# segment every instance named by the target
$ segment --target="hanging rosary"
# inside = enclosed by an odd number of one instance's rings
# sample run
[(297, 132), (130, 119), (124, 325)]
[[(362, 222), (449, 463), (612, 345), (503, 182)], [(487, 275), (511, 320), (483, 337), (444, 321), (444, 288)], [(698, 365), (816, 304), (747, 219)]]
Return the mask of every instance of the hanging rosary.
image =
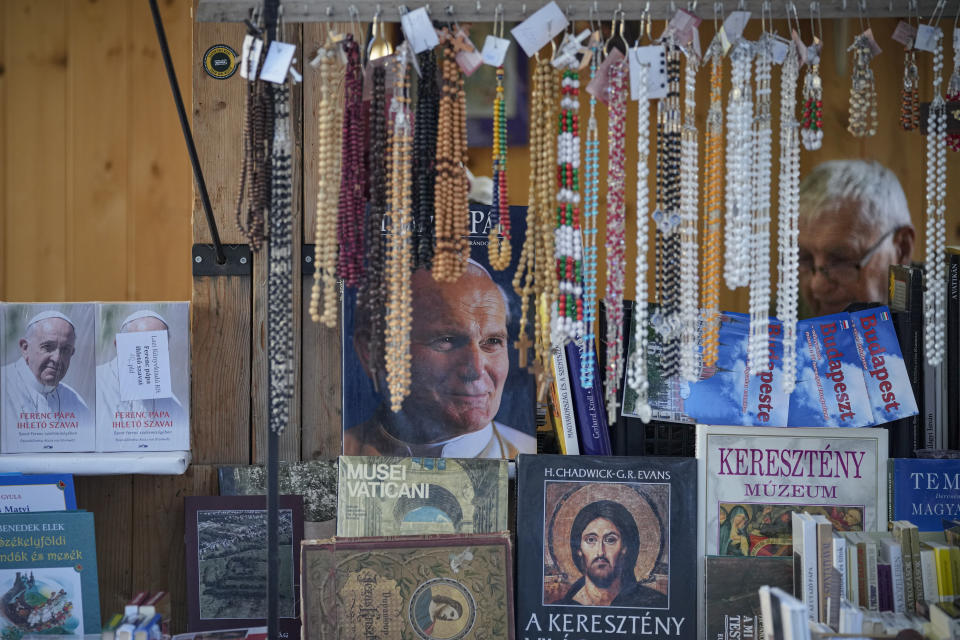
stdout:
[(752, 161), (753, 179), (749, 249), (749, 294), (750, 328), (748, 343), (748, 367), (755, 373), (768, 369), (769, 359), (770, 259), (769, 251), (770, 241), (771, 174), (772, 170), (771, 89), (772, 45), (772, 34), (764, 32), (757, 43), (756, 62), (756, 112), (753, 125), (754, 131), (754, 145)]
[[(496, 93), (493, 101), (492, 138), (493, 205), (491, 211), (491, 221), (488, 242), (488, 262), (494, 270), (501, 271), (509, 268), (512, 258), (511, 233), (507, 179), (507, 156), (508, 144), (504, 86), (504, 68), (501, 64), (496, 70)], [(502, 23), (499, 37), (502, 37)]]
[(364, 253), (363, 238), (365, 203), (366, 163), (364, 159), (366, 121), (363, 103), (363, 74), (360, 62), (360, 48), (350, 33), (346, 35), (344, 47), (347, 57), (345, 76), (345, 93), (344, 106), (338, 227), (339, 248), (337, 274), (344, 282), (346, 286), (355, 287), (359, 284), (362, 273)]
[(640, 75), (635, 81), (638, 88), (637, 143), (636, 214), (637, 225), (636, 238), (635, 286), (636, 290), (633, 311), (634, 335), (634, 347), (627, 366), (627, 384), (636, 393), (635, 412), (645, 424), (650, 421), (652, 414), (648, 396), (649, 386), (647, 367), (648, 325), (648, 295), (647, 272), (649, 189), (648, 184), (649, 132), (650, 122), (648, 90), (649, 66), (642, 63), (639, 67)]
[(464, 77), (456, 61), (455, 35), (448, 33), (444, 42), (441, 66), (442, 84), (439, 111), (436, 151), (435, 211), (436, 227), (436, 244), (432, 270), (434, 279), (439, 282), (456, 282), (464, 272), (470, 250), (462, 238), (466, 230), (465, 214), (469, 209), (468, 197), (469, 185), (465, 169), (467, 162), (466, 117)]
[(749, 242), (752, 188), (751, 184), (753, 153), (753, 105), (750, 88), (751, 63), (753, 55), (752, 45), (742, 39), (731, 52), (731, 87), (727, 109), (726, 193), (725, 244), (724, 278), (728, 288), (735, 289), (749, 284), (750, 259)]
[(435, 238), (434, 221), (434, 214), (436, 170), (436, 152), (439, 98), (436, 60), (433, 50), (427, 50), (416, 55), (421, 74), (417, 87), (417, 102), (414, 126), (412, 177), (413, 188), (412, 203), (414, 234), (412, 246), (414, 268), (430, 268), (433, 255)]
[(682, 379), (695, 382), (699, 376), (699, 339), (698, 236), (697, 232), (699, 203), (698, 166), (698, 133), (696, 125), (696, 76), (698, 69), (698, 61), (695, 55), (687, 52), (684, 75), (684, 117), (681, 146), (680, 177), (680, 225), (677, 233), (680, 243), (679, 283), (680, 371)]
[(337, 157), (341, 144), (342, 105), (339, 94), (338, 83), (343, 74), (343, 66), (340, 62), (340, 44), (329, 39), (319, 50), (319, 74), (320, 100), (317, 111), (317, 146), (318, 168), (315, 234), (314, 278), (309, 307), (311, 319), (329, 328), (336, 327), (339, 300), (336, 277), (337, 239), (338, 186), (340, 182), (340, 164)]
[(609, 424), (614, 424), (619, 414), (619, 382), (623, 374), (623, 294), (625, 271), (625, 157), (624, 148), (625, 134), (627, 61), (620, 60), (609, 65), (608, 104), (608, 161), (606, 233), (606, 248), (607, 270), (605, 299), (607, 359), (605, 377), (605, 398)]
[(554, 231), (554, 261), (558, 283), (558, 293), (551, 317), (551, 344), (560, 347), (566, 340), (575, 338), (583, 334), (583, 253), (580, 218), (580, 179), (579, 85), (578, 59), (574, 55), (562, 73), (560, 109), (556, 139), (556, 217)]
[[(364, 244), (367, 248), (366, 268), (357, 293), (357, 308), (365, 311), (369, 321), (370, 337), (368, 347), (369, 365), (373, 371), (382, 371), (386, 323), (384, 302), (388, 300), (387, 281), (385, 275), (387, 257), (386, 241), (383, 232), (388, 211), (388, 163), (391, 157), (392, 129), (387, 129), (386, 68), (383, 64), (377, 64), (372, 71), (372, 85), (369, 123), (370, 131), (368, 155), (369, 187), (369, 201), (365, 227)], [(389, 234), (396, 232), (396, 220), (390, 218)]]
[(290, 402), (293, 396), (294, 370), (297, 361), (294, 356), (293, 303), (293, 233), (292, 210), (292, 142), (290, 134), (290, 88), (284, 84), (272, 87), (274, 110), (274, 133), (271, 154), (271, 191), (269, 216), (268, 275), (267, 327), (269, 362), (269, 425), (272, 432), (279, 434), (283, 432), (290, 419)]
[(873, 55), (867, 36), (861, 34), (856, 37), (852, 46), (848, 49), (853, 51), (853, 66), (851, 82), (848, 131), (856, 137), (875, 136), (878, 125), (877, 96), (873, 72), (870, 65)]
[[(960, 39), (957, 28), (954, 28), (953, 49), (953, 69), (948, 84), (946, 101), (956, 101), (960, 100)], [(953, 151), (960, 151), (960, 134), (948, 134), (946, 137), (948, 147)]]
[[(599, 207), (599, 150), (598, 127), (596, 116), (596, 97), (590, 93), (588, 126), (585, 148), (584, 184), (585, 196), (583, 212), (583, 300), (584, 315), (583, 342), (581, 348), (581, 367), (580, 371), (581, 385), (586, 389), (593, 388), (596, 368), (595, 323), (597, 308), (597, 264), (598, 260), (597, 237), (597, 222)], [(595, 40), (591, 48), (590, 81), (595, 79), (598, 67), (600, 52), (599, 41)]]
[(412, 128), (409, 102), (406, 49), (395, 56), (394, 85), (390, 108), (391, 128), (389, 160), (390, 181), (388, 192), (388, 210), (391, 220), (386, 269), (387, 291), (387, 307), (385, 329), (385, 364), (392, 411), (399, 412), (410, 387), (410, 333), (412, 318), (412, 307), (410, 278), (412, 258), (411, 249), (411, 184)]
[(796, 326), (798, 315), (798, 233), (800, 156), (799, 125), (796, 119), (796, 93), (799, 74), (799, 53), (796, 45), (792, 40), (781, 68), (780, 127), (780, 163), (778, 227), (778, 279), (776, 316), (781, 321), (783, 329), (783, 392), (789, 395), (794, 389), (796, 378)]
[(705, 202), (703, 216), (703, 251), (701, 288), (703, 315), (703, 361), (705, 366), (714, 367), (718, 358), (719, 304), (722, 253), (721, 249), (723, 205), (723, 132), (722, 77), (723, 54), (720, 39), (715, 38), (706, 55), (711, 60), (710, 101), (706, 120), (705, 143)]
[(804, 148), (811, 151), (818, 149), (822, 146), (823, 135), (822, 122), (822, 80), (819, 73), (819, 53), (822, 45), (818, 37), (814, 36), (814, 41), (807, 50), (807, 66), (804, 77), (803, 86), (804, 110), (800, 124), (801, 138)]
[(919, 129), (919, 74), (916, 59), (916, 52), (909, 48), (904, 55), (904, 66), (903, 85), (901, 89), (901, 96), (900, 123), (902, 128), (907, 131)]
[(657, 207), (652, 216), (655, 226), (655, 280), (658, 308), (651, 318), (651, 323), (660, 339), (662, 346), (660, 365), (665, 377), (674, 377), (679, 371), (680, 358), (679, 335), (680, 224), (682, 121), (683, 116), (680, 106), (680, 49), (674, 43), (666, 43), (667, 96), (658, 102), (656, 182)]
[(273, 110), (266, 83), (255, 79), (256, 74), (248, 70), (260, 69), (266, 54), (262, 50), (258, 59), (245, 59), (241, 62), (248, 67), (247, 77), (243, 141), (243, 155), (235, 214), (237, 227), (246, 237), (252, 251), (257, 252), (262, 246), (266, 212), (269, 208), (271, 147), (273, 135)]
[(943, 62), (943, 33), (937, 28), (935, 37), (932, 81), (934, 98), (930, 105), (926, 151), (927, 166), (926, 187), (926, 291), (924, 297), (924, 345), (927, 363), (933, 367), (941, 362), (944, 352), (946, 280), (945, 250), (946, 230), (945, 219), (946, 175), (946, 104), (941, 89)]

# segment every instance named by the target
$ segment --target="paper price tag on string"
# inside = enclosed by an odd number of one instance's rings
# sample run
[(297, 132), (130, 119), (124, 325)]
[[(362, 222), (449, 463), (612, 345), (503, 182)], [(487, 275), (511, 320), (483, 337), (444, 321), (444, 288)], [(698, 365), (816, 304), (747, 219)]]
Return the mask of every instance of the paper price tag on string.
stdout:
[(726, 54), (734, 43), (740, 38), (752, 14), (748, 11), (732, 11), (725, 19), (721, 29), (721, 40), (724, 45), (724, 54)]
[(240, 62), (240, 73), (241, 77), (253, 80), (257, 78), (257, 69), (264, 41), (249, 34), (245, 36), (243, 43)]
[(509, 39), (500, 38), (492, 35), (487, 35), (485, 39), (483, 48), (480, 55), (484, 64), (495, 67), (499, 67), (503, 65), (510, 43)]
[(607, 89), (609, 81), (608, 72), (610, 65), (623, 60), (623, 55), (618, 49), (614, 48), (606, 57), (599, 67), (593, 80), (587, 85), (586, 90), (597, 99), (606, 104), (609, 98)]
[(882, 50), (876, 41), (872, 33), (872, 28), (867, 28), (862, 34), (862, 36), (865, 40), (869, 46), (871, 51), (871, 55), (875, 57), (880, 54)]
[(822, 43), (816, 36), (813, 41), (806, 50), (807, 64), (812, 65), (820, 63), (820, 54), (822, 47)]
[(941, 32), (939, 28), (934, 26), (921, 24), (918, 28), (914, 47), (919, 50), (927, 51), (932, 53), (935, 48), (936, 41)]
[(891, 37), (895, 41), (901, 44), (909, 50), (912, 48), (917, 32), (917, 28), (905, 21), (901, 20), (898, 23)]
[(401, 16), (401, 26), (405, 39), (410, 43), (415, 54), (436, 47), (439, 43), (439, 39), (425, 7), (407, 12)]
[(789, 50), (790, 41), (778, 35), (774, 35), (771, 41), (771, 48), (773, 63), (779, 65), (783, 63)]
[(683, 9), (679, 9), (673, 16), (667, 26), (665, 34), (673, 34), (680, 45), (684, 46), (691, 42), (700, 23), (701, 19), (692, 13)]
[(511, 34), (526, 54), (531, 57), (557, 35), (567, 28), (568, 22), (564, 14), (555, 1), (551, 1), (511, 30)]
[(630, 49), (629, 62), (630, 66), (629, 77), (631, 98), (636, 101), (639, 97), (639, 80), (641, 73), (641, 66), (647, 66), (647, 96), (650, 100), (666, 97), (668, 91), (666, 69), (665, 51), (663, 45), (650, 45)]
[(164, 398), (172, 397), (169, 350), (167, 331), (123, 332), (116, 334), (117, 362), (120, 398), (124, 401)]
[(457, 32), (456, 40), (459, 44), (455, 59), (461, 69), (467, 77), (471, 76), (483, 63), (481, 55), (477, 52), (475, 47), (465, 32), (462, 29)]
[(799, 60), (799, 65), (801, 66), (807, 63), (807, 59), (808, 55), (806, 46), (803, 42), (796, 30), (791, 30), (791, 37), (797, 48)]
[(260, 79), (277, 84), (281, 84), (285, 82), (286, 78), (296, 50), (296, 46), (292, 44), (274, 41), (270, 44), (260, 75)]

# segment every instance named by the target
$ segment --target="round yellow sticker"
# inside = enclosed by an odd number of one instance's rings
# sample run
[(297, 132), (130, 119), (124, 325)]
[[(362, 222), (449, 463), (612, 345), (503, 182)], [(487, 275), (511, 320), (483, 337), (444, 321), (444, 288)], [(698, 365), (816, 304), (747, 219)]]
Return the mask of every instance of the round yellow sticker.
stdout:
[(236, 71), (238, 64), (238, 55), (229, 45), (218, 44), (210, 47), (205, 53), (203, 57), (203, 67), (207, 74), (218, 79), (225, 79), (231, 77)]

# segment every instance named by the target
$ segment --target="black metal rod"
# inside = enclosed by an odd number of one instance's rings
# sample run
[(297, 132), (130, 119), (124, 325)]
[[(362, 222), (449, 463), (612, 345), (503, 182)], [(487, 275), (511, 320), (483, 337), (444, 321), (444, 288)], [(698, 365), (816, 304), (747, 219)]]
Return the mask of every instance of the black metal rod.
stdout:
[(160, 47), (169, 81), (178, 113), (182, 130), (186, 141), (196, 183), (204, 209), (208, 226), (216, 254), (217, 264), (224, 264), (226, 259), (213, 212), (189, 123), (173, 65), (160, 14), (156, 0), (149, 0), (151, 10)]
[[(278, 494), (279, 436), (274, 430), (268, 428), (267, 492), (267, 627), (269, 640), (279, 640), (278, 620), (279, 608), (279, 554), (278, 550), (279, 538), (279, 498)], [(294, 549), (294, 562), (299, 562), (299, 549)]]

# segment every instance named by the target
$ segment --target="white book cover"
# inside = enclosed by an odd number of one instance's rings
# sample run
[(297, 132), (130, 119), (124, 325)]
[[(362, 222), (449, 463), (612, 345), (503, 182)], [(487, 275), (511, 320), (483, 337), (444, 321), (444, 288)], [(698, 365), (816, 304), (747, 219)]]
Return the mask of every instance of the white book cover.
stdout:
[(940, 602), (940, 597), (938, 588), (936, 559), (934, 550), (930, 548), (920, 548), (921, 566), (921, 573), (923, 589), (923, 599), (928, 603)]
[(794, 593), (803, 601), (809, 620), (818, 620), (820, 613), (820, 601), (818, 585), (818, 574), (817, 531), (816, 524), (810, 514), (802, 512), (793, 512), (791, 516), (792, 526), (794, 569)]
[(853, 606), (859, 606), (859, 561), (855, 541), (850, 540), (851, 533), (847, 532), (843, 536), (846, 542), (847, 565), (847, 573), (848, 577), (846, 586), (848, 599)]
[(561, 423), (565, 445), (566, 455), (576, 455), (580, 453), (578, 438), (578, 433), (573, 404), (568, 365), (564, 349), (561, 347), (552, 349), (552, 359), (557, 392), (558, 412), (561, 418)]
[(878, 540), (878, 555), (880, 560), (890, 564), (892, 581), (894, 613), (906, 613), (906, 603), (902, 547), (900, 542), (896, 540), (889, 534), (882, 534)]
[(848, 578), (847, 549), (846, 538), (836, 533), (833, 536), (833, 567), (839, 572), (840, 576), (839, 586), (841, 599), (848, 600)]
[(4, 303), (2, 307), (2, 351), (0, 355), (0, 379), (2, 383), (2, 411), (0, 415), (3, 453), (46, 452), (89, 452), (95, 449), (95, 408), (94, 303)]
[[(824, 514), (838, 531), (876, 530), (886, 518), (887, 431), (873, 428), (793, 428), (696, 425), (699, 493), (698, 542), (701, 559), (706, 555), (786, 555), (790, 553), (791, 512), (797, 510)], [(701, 561), (699, 577), (703, 585), (703, 565)]]
[(96, 329), (97, 342), (96, 362), (97, 451), (177, 451), (190, 449), (190, 370), (189, 303), (185, 302), (98, 303)]

